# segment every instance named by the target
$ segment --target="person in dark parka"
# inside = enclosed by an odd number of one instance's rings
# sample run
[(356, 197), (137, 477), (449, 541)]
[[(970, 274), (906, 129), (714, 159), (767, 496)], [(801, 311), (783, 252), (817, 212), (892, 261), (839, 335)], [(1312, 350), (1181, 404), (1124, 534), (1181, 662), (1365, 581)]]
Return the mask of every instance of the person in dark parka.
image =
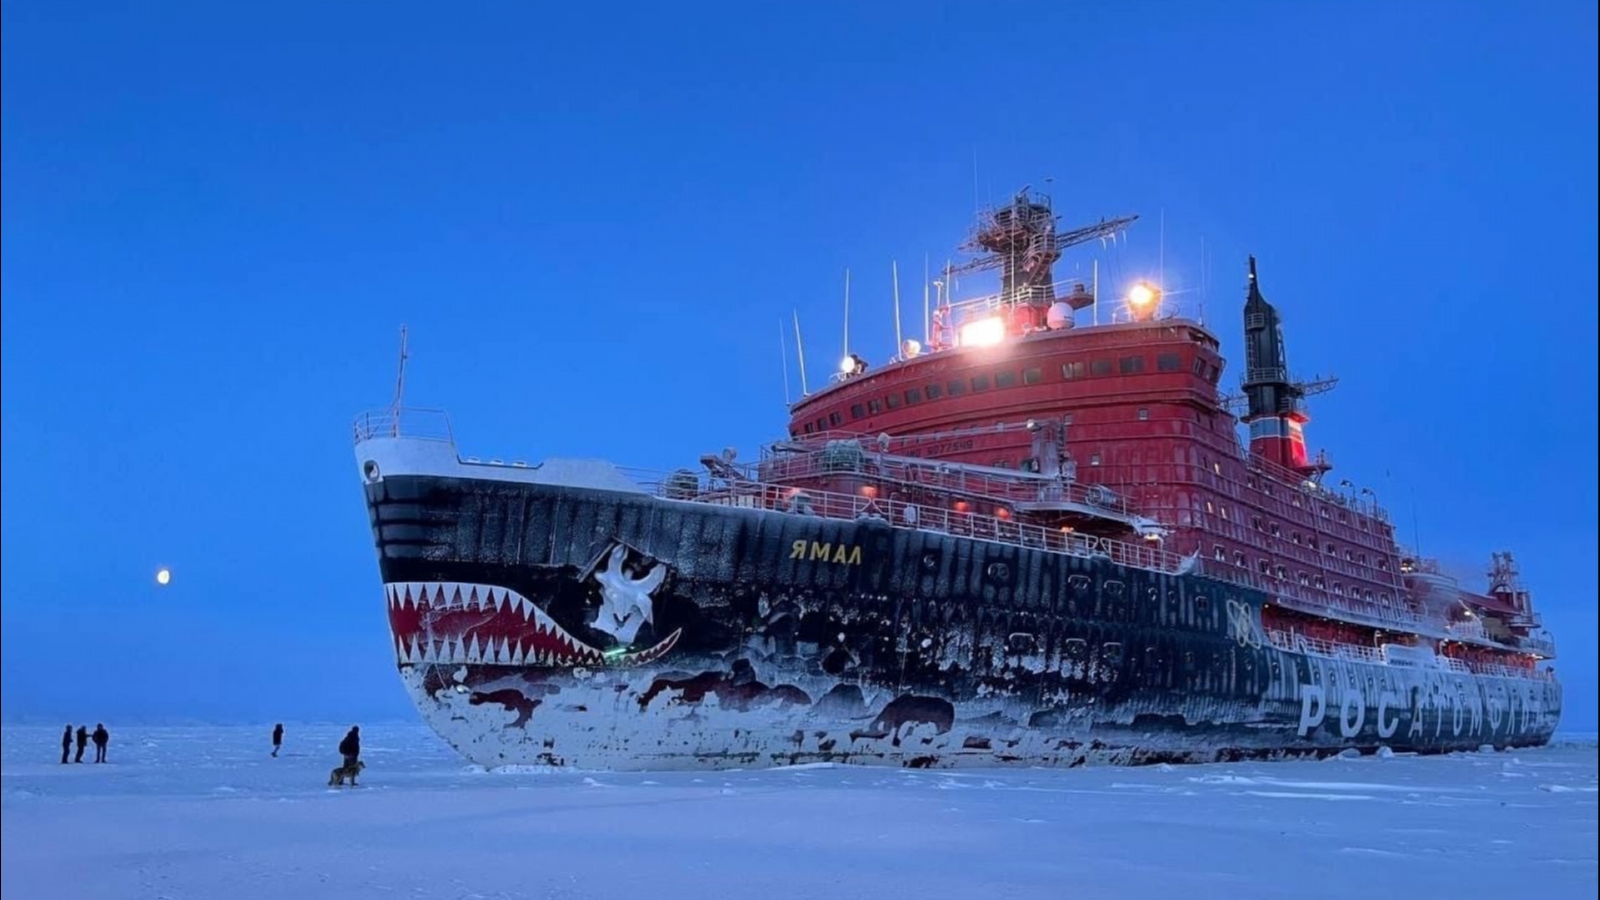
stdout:
[(352, 767), (358, 762), (360, 753), (360, 739), (358, 726), (353, 726), (340, 743), (338, 749), (343, 758), (343, 763), (346, 768)]
[(73, 735), (72, 726), (66, 725), (62, 740), (62, 751), (61, 764), (68, 764), (71, 749), (73, 742)]
[(78, 763), (82, 763), (84, 754), (89, 740), (89, 733), (86, 726), (79, 726), (75, 734), (76, 740), (76, 751), (74, 762)]
[(103, 724), (98, 724), (93, 733), (92, 738), (96, 748), (96, 754), (95, 763), (106, 763), (106, 753), (109, 740), (109, 734)]
[(284, 727), (281, 723), (277, 723), (272, 732), (272, 748), (271, 756), (277, 757), (281, 748), (284, 734)]

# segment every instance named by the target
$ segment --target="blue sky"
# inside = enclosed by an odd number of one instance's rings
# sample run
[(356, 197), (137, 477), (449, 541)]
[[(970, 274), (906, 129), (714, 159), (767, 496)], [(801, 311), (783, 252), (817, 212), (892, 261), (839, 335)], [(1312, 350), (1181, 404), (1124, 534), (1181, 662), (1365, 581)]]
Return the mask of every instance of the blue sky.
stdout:
[[(411, 715), (391, 665), (374, 558), (348, 436), (352, 414), (391, 399), (398, 324), (412, 329), (409, 401), (450, 407), (464, 452), (486, 456), (600, 455), (666, 469), (732, 443), (750, 453), (785, 425), (776, 323), (799, 309), (815, 374), (837, 359), (843, 269), (854, 271), (852, 345), (879, 359), (891, 353), (890, 262), (899, 259), (907, 299), (920, 303), (922, 258), (949, 256), (970, 226), (974, 204), (1046, 180), (1068, 222), (1133, 211), (1145, 216), (1104, 270), (1113, 281), (1159, 271), (1221, 332), (1237, 378), (1244, 256), (1257, 254), (1267, 294), (1284, 312), (1294, 368), (1341, 375), (1340, 389), (1315, 401), (1308, 440), (1410, 522), (1414, 504), (1423, 547), (1476, 580), (1492, 549), (1513, 548), (1562, 647), (1568, 728), (1596, 728), (1596, 13), (1594, 3), (1418, 3), (589, 4), (11, 3), (3, 6), (3, 186), (3, 404), (3, 709), (8, 718), (372, 719)], [(173, 585), (155, 589), (157, 566), (172, 566)]]

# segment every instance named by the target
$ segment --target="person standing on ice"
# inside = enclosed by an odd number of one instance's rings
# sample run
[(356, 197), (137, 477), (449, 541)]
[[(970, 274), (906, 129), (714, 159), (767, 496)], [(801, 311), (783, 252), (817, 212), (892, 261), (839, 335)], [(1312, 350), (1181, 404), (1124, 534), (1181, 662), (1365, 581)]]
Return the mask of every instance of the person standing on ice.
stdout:
[(79, 726), (76, 732), (76, 754), (74, 760), (77, 763), (82, 763), (84, 754), (89, 740), (89, 732), (85, 726)]
[(106, 763), (106, 753), (109, 740), (109, 733), (102, 724), (97, 723), (97, 726), (92, 736), (96, 749), (95, 763)]
[(360, 739), (358, 726), (353, 726), (340, 743), (338, 749), (343, 758), (344, 767), (351, 768), (358, 762), (360, 753)]
[(272, 757), (277, 757), (283, 740), (284, 731), (284, 727), (281, 723), (277, 723), (272, 732), (272, 742), (273, 748), (271, 754)]
[(69, 723), (65, 728), (62, 741), (62, 752), (61, 763), (66, 765), (69, 761), (69, 757), (73, 741), (73, 732), (72, 727)]

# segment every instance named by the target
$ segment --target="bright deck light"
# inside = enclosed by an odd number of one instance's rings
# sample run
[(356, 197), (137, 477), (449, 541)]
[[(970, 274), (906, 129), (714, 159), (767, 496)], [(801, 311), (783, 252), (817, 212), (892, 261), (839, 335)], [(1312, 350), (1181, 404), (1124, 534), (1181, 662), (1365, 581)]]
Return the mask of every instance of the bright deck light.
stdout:
[(960, 345), (965, 346), (992, 346), (1000, 343), (1004, 340), (1006, 332), (1004, 321), (998, 317), (991, 317), (964, 324), (960, 330)]

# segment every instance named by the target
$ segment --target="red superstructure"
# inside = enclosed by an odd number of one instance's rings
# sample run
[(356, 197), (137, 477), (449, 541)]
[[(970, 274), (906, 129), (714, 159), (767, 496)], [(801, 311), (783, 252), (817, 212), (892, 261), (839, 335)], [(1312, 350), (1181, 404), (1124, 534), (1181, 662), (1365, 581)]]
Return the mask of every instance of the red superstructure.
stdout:
[[(1468, 592), (1397, 546), (1393, 525), (1371, 490), (1343, 481), (1329, 485), (1327, 457), (1306, 452), (1304, 397), (1331, 388), (1333, 381), (1292, 381), (1278, 312), (1262, 293), (1251, 258), (1244, 317), (1247, 358), (1240, 397), (1225, 397), (1217, 389), (1225, 365), (1217, 338), (1202, 324), (1168, 311), (1158, 286), (1139, 284), (1110, 313), (1083, 284), (1057, 285), (1051, 270), (1062, 248), (1120, 230), (1132, 217), (1059, 233), (1047, 199), (1025, 193), (984, 217), (970, 247), (988, 253), (964, 269), (1001, 268), (998, 295), (939, 306), (927, 349), (908, 340), (897, 358), (876, 369), (852, 353), (831, 385), (792, 405), (789, 441), (767, 449), (759, 480), (799, 492), (795, 502), (848, 495), (873, 503), (864, 513), (925, 519), (933, 509), (954, 532), (1059, 535), (1181, 558), (1184, 568), (1257, 588), (1271, 598), (1262, 616), (1268, 640), (1296, 647), (1378, 657), (1382, 648), (1417, 644), (1474, 670), (1535, 674), (1539, 660), (1553, 655), (1507, 553), (1496, 555), (1489, 593)], [(1092, 304), (1096, 325), (1077, 321)], [(1248, 445), (1240, 447), (1239, 423), (1248, 428)]]

